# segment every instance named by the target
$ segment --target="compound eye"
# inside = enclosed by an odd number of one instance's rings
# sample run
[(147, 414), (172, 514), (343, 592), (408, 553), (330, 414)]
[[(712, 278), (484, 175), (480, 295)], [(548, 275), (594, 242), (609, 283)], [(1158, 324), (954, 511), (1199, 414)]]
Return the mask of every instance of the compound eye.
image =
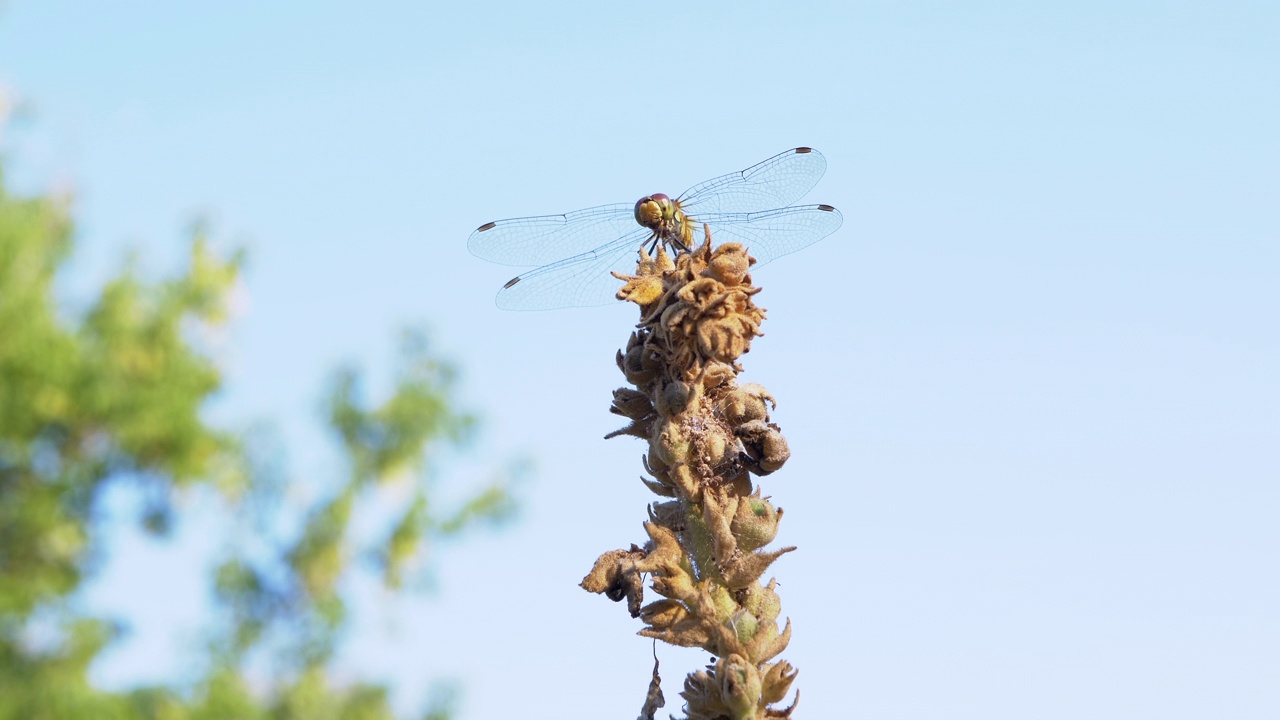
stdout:
[(664, 209), (669, 205), (671, 199), (667, 196), (659, 193), (642, 198), (636, 203), (634, 212), (637, 223), (644, 227), (653, 229), (660, 226), (663, 218)]

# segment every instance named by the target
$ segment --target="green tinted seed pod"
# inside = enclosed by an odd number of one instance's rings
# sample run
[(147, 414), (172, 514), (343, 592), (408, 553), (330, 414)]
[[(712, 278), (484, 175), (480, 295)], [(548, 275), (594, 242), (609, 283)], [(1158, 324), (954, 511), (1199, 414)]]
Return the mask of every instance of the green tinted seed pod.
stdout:
[(718, 585), (712, 585), (709, 590), (709, 599), (714, 610), (716, 619), (726, 620), (739, 610), (739, 606), (734, 598), (732, 593), (722, 586)]
[(720, 682), (721, 700), (729, 707), (731, 717), (735, 720), (744, 720), (757, 717), (756, 711), (762, 695), (762, 684), (760, 675), (756, 667), (745, 658), (735, 654), (723, 659), (717, 664), (716, 675)]
[(782, 511), (775, 509), (768, 499), (762, 498), (757, 494), (740, 500), (730, 528), (741, 550), (749, 552), (762, 547), (773, 541), (777, 533)]
[(718, 428), (708, 429), (702, 438), (702, 459), (709, 465), (713, 467), (721, 465), (731, 455), (736, 458), (738, 450), (738, 444), (736, 440)]
[(657, 457), (664, 465), (671, 466), (687, 463), (690, 459), (691, 445), (678, 423), (668, 422), (658, 424), (658, 442), (656, 443)]
[(739, 643), (745, 646), (755, 635), (759, 627), (759, 620), (750, 613), (744, 609), (739, 609), (724, 622), (735, 635)]
[(756, 585), (753, 587), (759, 591), (753, 606), (749, 608), (761, 623), (775, 623), (781, 612), (781, 600), (775, 591), (777, 585), (776, 580), (771, 579), (767, 586)]

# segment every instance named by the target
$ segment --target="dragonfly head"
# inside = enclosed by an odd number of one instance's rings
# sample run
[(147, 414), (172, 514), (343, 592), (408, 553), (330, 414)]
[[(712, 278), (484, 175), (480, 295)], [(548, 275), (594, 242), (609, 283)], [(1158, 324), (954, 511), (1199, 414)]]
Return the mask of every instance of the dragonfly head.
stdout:
[(655, 230), (662, 228), (672, 217), (677, 205), (665, 194), (657, 193), (640, 199), (635, 206), (635, 219), (641, 226)]

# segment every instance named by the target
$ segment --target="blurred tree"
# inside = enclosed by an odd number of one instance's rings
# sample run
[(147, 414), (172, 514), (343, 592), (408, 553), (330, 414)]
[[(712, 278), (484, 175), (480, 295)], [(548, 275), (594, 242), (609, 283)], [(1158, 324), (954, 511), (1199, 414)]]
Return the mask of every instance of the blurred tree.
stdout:
[[(185, 273), (164, 283), (146, 283), (132, 267), (106, 284), (87, 312), (61, 313), (54, 292), (54, 277), (70, 256), (72, 229), (66, 200), (53, 197), (20, 198), (9, 195), (0, 172), (0, 720), (82, 718), (371, 720), (392, 717), (385, 688), (371, 685), (334, 686), (325, 673), (348, 612), (338, 581), (371, 557), (384, 585), (399, 590), (412, 561), (432, 539), (508, 515), (513, 505), (500, 477), (452, 512), (438, 513), (420, 481), (428, 448), (465, 439), (474, 419), (454, 409), (452, 368), (434, 358), (419, 337), (410, 337), (396, 385), (385, 403), (370, 408), (361, 400), (359, 375), (351, 369), (338, 373), (327, 398), (328, 419), (349, 461), (349, 473), (304, 516), (292, 538), (263, 530), (285, 526), (287, 482), (254, 460), (255, 437), (210, 428), (200, 410), (220, 385), (219, 369), (199, 348), (197, 329), (226, 322), (227, 298), (241, 267), (241, 257), (218, 258), (197, 229)], [(243, 511), (234, 515), (256, 526), (227, 539), (227, 557), (214, 571), (213, 586), (223, 617), (210, 622), (213, 636), (204, 679), (192, 686), (143, 688), (123, 693), (100, 691), (87, 680), (88, 666), (121, 630), (108, 619), (86, 616), (73, 597), (103, 554), (101, 533), (94, 523), (95, 507), (112, 483), (138, 484), (151, 500), (142, 526), (161, 534), (173, 519), (173, 494), (209, 488)], [(382, 487), (398, 484), (410, 497), (378, 544), (358, 547), (350, 527), (353, 515)], [(257, 653), (252, 690), (243, 672), (249, 653)], [(448, 709), (436, 707), (427, 717), (445, 718)], [(266, 666), (269, 689), (260, 679)]]

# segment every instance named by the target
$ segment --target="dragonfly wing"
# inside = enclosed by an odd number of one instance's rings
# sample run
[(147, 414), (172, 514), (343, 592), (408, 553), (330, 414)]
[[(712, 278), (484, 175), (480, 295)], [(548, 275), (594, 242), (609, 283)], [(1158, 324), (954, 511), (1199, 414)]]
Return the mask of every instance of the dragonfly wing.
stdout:
[(810, 148), (801, 147), (789, 150), (739, 172), (729, 174), (708, 180), (691, 188), (680, 197), (681, 208), (690, 215), (717, 213), (748, 213), (789, 206), (800, 199), (814, 187), (826, 170), (826, 161), (822, 154)]
[(736, 213), (704, 215), (696, 218), (695, 223), (709, 225), (716, 244), (728, 241), (743, 243), (759, 265), (808, 246), (835, 232), (842, 224), (842, 214), (831, 205), (808, 205), (783, 208), (753, 213)]
[(497, 294), (496, 303), (501, 309), (516, 310), (546, 310), (571, 307), (604, 305), (614, 301), (614, 297), (622, 283), (611, 275), (611, 271), (634, 273), (636, 252), (651, 235), (650, 231), (637, 226), (633, 231), (599, 248), (534, 269), (513, 279)]
[(584, 209), (564, 214), (510, 219), (487, 223), (473, 232), (468, 240), (468, 248), (475, 255), (483, 259), (502, 264), (522, 266), (542, 265), (587, 252), (637, 230), (638, 226), (634, 218), (634, 206), (627, 204), (611, 204)]

